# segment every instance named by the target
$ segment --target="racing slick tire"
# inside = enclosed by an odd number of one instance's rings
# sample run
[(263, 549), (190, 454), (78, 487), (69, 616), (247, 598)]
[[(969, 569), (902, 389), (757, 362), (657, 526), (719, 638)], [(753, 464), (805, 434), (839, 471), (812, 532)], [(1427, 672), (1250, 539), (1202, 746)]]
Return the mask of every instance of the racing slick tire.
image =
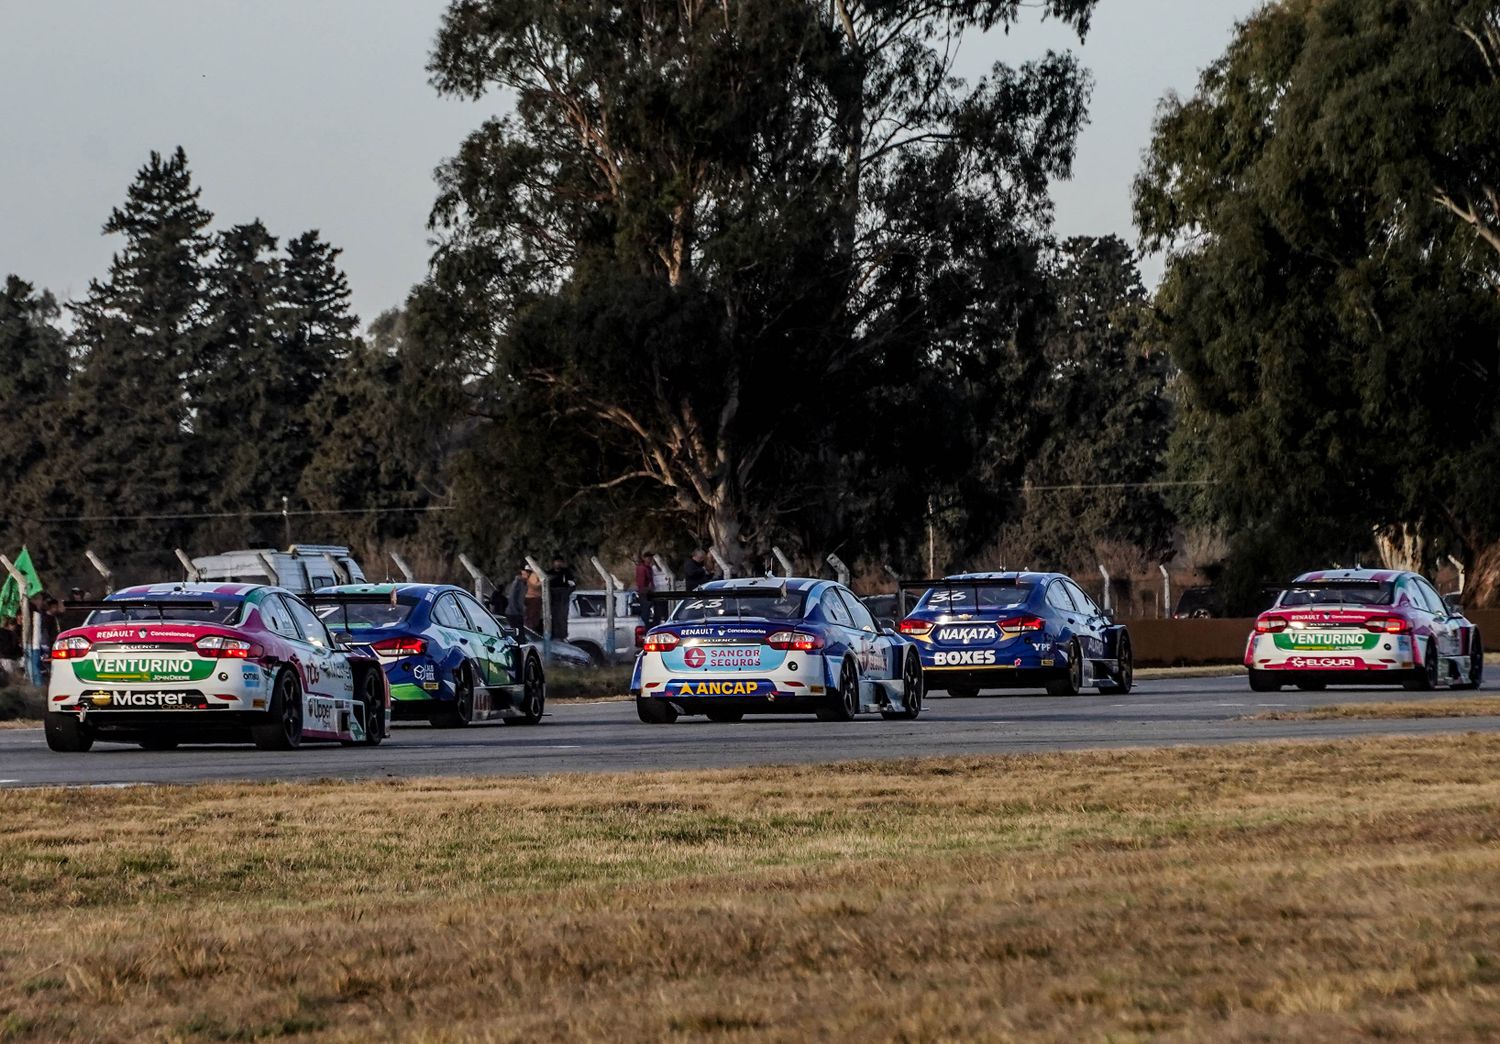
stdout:
[(1431, 691), (1438, 687), (1439, 679), (1439, 658), (1434, 644), (1430, 639), (1424, 645), (1423, 664), (1407, 676), (1402, 685), (1408, 691)]
[(705, 715), (710, 721), (720, 723), (737, 723), (742, 721), (744, 717), (744, 711), (725, 708), (713, 708), (705, 711)]
[(1133, 652), (1128, 634), (1121, 633), (1117, 650), (1117, 660), (1118, 666), (1116, 672), (1110, 676), (1111, 680), (1099, 686), (1098, 690), (1101, 694), (1116, 695), (1124, 695), (1129, 693), (1133, 687)]
[(961, 698), (973, 698), (978, 696), (980, 691), (978, 687), (964, 686), (950, 686), (946, 691), (950, 697)]
[(1271, 672), (1254, 668), (1248, 668), (1249, 685), (1251, 690), (1257, 692), (1279, 692), (1281, 684)]
[(648, 724), (672, 724), (677, 720), (678, 712), (668, 701), (649, 697), (639, 697), (635, 700), (639, 720)]
[(925, 692), (925, 683), (919, 657), (915, 652), (909, 652), (904, 661), (902, 676), (903, 709), (899, 710), (890, 710), (882, 711), (882, 717), (888, 720), (916, 720), (920, 715), (923, 708)]
[(180, 740), (172, 737), (160, 735), (153, 735), (140, 740), (138, 744), (142, 749), (150, 751), (164, 751), (177, 749)]
[(300, 747), (303, 727), (303, 703), (301, 689), (294, 671), (283, 667), (275, 679), (268, 722), (252, 726), (251, 733), (255, 746), (262, 750), (292, 750)]
[(357, 674), (356, 702), (360, 705), (365, 734), (363, 741), (341, 741), (343, 746), (378, 746), (384, 738), (383, 708), (380, 696), (381, 689), (373, 670), (364, 670)]
[(523, 687), (521, 713), (519, 717), (502, 719), (506, 724), (517, 725), (536, 725), (541, 722), (545, 709), (545, 676), (540, 662), (533, 654), (525, 659), (522, 673)]
[(49, 749), (55, 752), (80, 753), (89, 751), (93, 745), (95, 737), (93, 728), (79, 721), (74, 715), (49, 712), (44, 715), (44, 730), (46, 742)]
[(1483, 678), (1484, 663), (1483, 658), (1483, 646), (1480, 633), (1476, 628), (1471, 635), (1469, 643), (1470, 652), (1468, 672), (1464, 681), (1453, 684), (1449, 687), (1456, 690), (1470, 690), (1480, 688)]
[(1062, 676), (1047, 680), (1046, 691), (1053, 696), (1075, 696), (1079, 694), (1082, 687), (1083, 661), (1080, 647), (1076, 639), (1072, 639), (1068, 648), (1068, 668)]
[(432, 716), (429, 720), (432, 726), (438, 728), (461, 728), (470, 724), (473, 718), (474, 696), (474, 688), (473, 675), (466, 663), (457, 670), (454, 683), (455, 695), (451, 708)]
[(859, 702), (859, 684), (858, 673), (852, 662), (846, 659), (841, 667), (839, 684), (834, 694), (834, 699), (817, 709), (816, 716), (819, 721), (852, 722), (858, 712)]

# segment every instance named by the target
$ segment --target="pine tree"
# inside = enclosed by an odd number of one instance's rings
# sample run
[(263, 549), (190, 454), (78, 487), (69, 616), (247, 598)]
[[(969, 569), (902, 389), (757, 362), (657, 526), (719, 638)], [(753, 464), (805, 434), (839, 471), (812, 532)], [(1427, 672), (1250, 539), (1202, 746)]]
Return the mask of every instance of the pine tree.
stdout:
[[(89, 516), (173, 515), (198, 510), (199, 493), (211, 479), (212, 466), (193, 454), (193, 424), (187, 390), (204, 335), (204, 259), (210, 244), (204, 231), (213, 216), (199, 204), (184, 151), (180, 147), (167, 159), (155, 151), (129, 188), (125, 204), (112, 212), (102, 231), (124, 239), (104, 281), (92, 280), (83, 301), (71, 306), (77, 324), (71, 342), (79, 358), (79, 370), (71, 385), (66, 414), (68, 436), (66, 463), (79, 510)], [(158, 551), (184, 541), (192, 530), (188, 520), (165, 518), (153, 522), (95, 526), (101, 550)]]

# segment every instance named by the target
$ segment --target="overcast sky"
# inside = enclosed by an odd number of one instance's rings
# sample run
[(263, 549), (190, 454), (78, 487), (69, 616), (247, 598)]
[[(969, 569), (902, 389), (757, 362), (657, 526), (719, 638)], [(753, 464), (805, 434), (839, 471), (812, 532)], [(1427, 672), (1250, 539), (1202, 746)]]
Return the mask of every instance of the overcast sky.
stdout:
[[(0, 268), (71, 299), (105, 271), (115, 245), (99, 229), (150, 152), (184, 146), (204, 203), (221, 227), (259, 217), (282, 241), (313, 227), (339, 248), (363, 320), (402, 301), (408, 288), (424, 275), (428, 254), (425, 220), (434, 195), (431, 171), (499, 103), (442, 99), (428, 86), (424, 65), (444, 0), (0, 0)], [(1074, 179), (1054, 187), (1060, 235), (1117, 233), (1133, 241), (1128, 195), (1158, 100), (1169, 89), (1190, 93), (1200, 70), (1227, 46), (1234, 23), (1258, 7), (1258, 0), (1101, 0), (1087, 44), (1078, 50), (1097, 80), (1088, 126), (1081, 136)], [(1077, 46), (1066, 30), (1031, 17), (1016, 31), (966, 43), (963, 69), (972, 76), (997, 59), (1015, 63), (1050, 48)], [(1159, 266), (1147, 262), (1147, 282), (1154, 282)]]

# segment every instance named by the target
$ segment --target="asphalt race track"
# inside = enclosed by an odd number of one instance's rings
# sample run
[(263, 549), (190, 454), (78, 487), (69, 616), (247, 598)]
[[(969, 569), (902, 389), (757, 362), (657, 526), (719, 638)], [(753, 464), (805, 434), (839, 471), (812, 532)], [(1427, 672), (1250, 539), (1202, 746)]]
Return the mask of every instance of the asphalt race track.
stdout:
[[(201, 746), (158, 753), (104, 742), (85, 755), (48, 752), (40, 729), (0, 730), (0, 786), (145, 784), (257, 779), (414, 777), (427, 775), (616, 772), (930, 756), (961, 756), (1097, 748), (1226, 743), (1289, 738), (1304, 739), (1500, 730), (1500, 697), (1495, 718), (1257, 722), (1236, 719), (1271, 708), (1296, 708), (1357, 701), (1423, 700), (1473, 697), (1475, 693), (1408, 693), (1398, 689), (1250, 692), (1244, 677), (1141, 680), (1127, 697), (1088, 695), (1067, 699), (1027, 694), (957, 700), (933, 696), (917, 722), (888, 722), (871, 715), (851, 723), (823, 723), (810, 718), (749, 718), (737, 725), (686, 717), (669, 726), (641, 725), (630, 702), (550, 705), (544, 723), (532, 728), (488, 724), (454, 731), (403, 725), (378, 749), (314, 745), (286, 753), (260, 752), (249, 746)], [(1485, 685), (1491, 696), (1500, 685)]]

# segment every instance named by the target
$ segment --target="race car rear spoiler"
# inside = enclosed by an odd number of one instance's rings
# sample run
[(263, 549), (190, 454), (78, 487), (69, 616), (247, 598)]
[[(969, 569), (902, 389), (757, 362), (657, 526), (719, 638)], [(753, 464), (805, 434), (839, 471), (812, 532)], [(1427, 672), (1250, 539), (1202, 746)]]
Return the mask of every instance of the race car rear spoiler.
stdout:
[(303, 600), (310, 604), (341, 605), (375, 604), (397, 604), (397, 590), (393, 588), (388, 592), (342, 592), (312, 593), (302, 596)]
[(770, 598), (779, 599), (786, 595), (786, 587), (784, 583), (775, 586), (765, 585), (688, 590), (653, 591), (646, 595), (652, 600), (684, 600), (690, 598), (720, 597), (725, 598)]
[(167, 598), (153, 599), (139, 598), (133, 599), (88, 600), (64, 600), (61, 607), (65, 610), (88, 611), (113, 610), (165, 610), (169, 609), (182, 610), (210, 611), (221, 607), (221, 603), (203, 599), (183, 599)]
[(1030, 585), (1030, 581), (1022, 581), (1019, 572), (1010, 577), (1002, 576), (983, 578), (936, 578), (899, 582), (900, 590), (925, 590), (936, 587), (959, 588), (969, 588), (990, 587), (1005, 584), (1017, 585), (1022, 584)]

